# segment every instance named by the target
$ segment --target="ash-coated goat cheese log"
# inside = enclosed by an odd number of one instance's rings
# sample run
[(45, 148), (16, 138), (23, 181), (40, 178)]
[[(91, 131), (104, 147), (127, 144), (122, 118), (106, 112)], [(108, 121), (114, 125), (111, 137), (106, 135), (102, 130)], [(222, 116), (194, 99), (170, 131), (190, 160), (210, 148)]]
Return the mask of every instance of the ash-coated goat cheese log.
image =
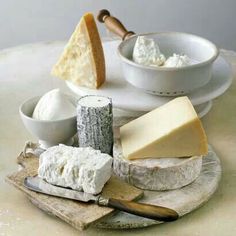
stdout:
[(103, 153), (111, 154), (113, 146), (113, 127), (112, 102), (110, 98), (101, 96), (89, 95), (80, 98), (77, 105), (77, 123), (79, 146), (82, 147), (91, 147), (97, 150), (99, 150)]

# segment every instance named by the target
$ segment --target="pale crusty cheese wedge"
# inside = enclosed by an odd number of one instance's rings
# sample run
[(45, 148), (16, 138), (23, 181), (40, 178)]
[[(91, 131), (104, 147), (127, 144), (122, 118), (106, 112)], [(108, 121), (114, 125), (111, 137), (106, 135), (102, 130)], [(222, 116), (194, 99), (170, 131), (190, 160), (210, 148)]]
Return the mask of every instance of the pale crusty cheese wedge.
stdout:
[(126, 124), (120, 128), (121, 142), (124, 156), (128, 159), (151, 158), (178, 157), (184, 157), (206, 155), (208, 150), (207, 138), (201, 122), (196, 113), (188, 97), (178, 97), (148, 113)]
[(105, 62), (103, 50), (100, 37), (98, 31), (93, 15), (90, 13), (86, 13), (81, 19), (65, 48), (61, 56), (57, 62), (52, 69), (52, 75), (62, 79), (67, 80), (79, 86), (82, 86), (90, 88), (99, 88), (105, 81)]

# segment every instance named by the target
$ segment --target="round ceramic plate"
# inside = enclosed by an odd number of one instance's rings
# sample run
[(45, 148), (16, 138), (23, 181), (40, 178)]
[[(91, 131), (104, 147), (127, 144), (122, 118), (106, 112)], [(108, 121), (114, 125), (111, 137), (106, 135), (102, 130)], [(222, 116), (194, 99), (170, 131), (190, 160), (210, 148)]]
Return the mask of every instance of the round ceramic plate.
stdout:
[(198, 114), (199, 118), (201, 118), (207, 114), (210, 110), (212, 106), (212, 101), (208, 101), (208, 102), (198, 105), (194, 106), (195, 109)]
[[(127, 111), (115, 108), (113, 110), (113, 124), (115, 127), (119, 127), (145, 114), (147, 112), (137, 112)], [(208, 102), (198, 105), (195, 106), (195, 109), (198, 114), (199, 118), (201, 118), (207, 114), (211, 108), (212, 106), (212, 101), (208, 101)]]
[[(175, 210), (182, 216), (198, 208), (208, 201), (211, 197), (217, 188), (221, 177), (221, 166), (220, 161), (213, 149), (209, 145), (209, 152), (207, 156), (203, 157), (203, 161), (202, 168), (201, 172), (199, 176), (195, 181), (188, 185), (179, 189), (168, 191), (144, 191), (144, 197), (139, 201), (142, 202), (157, 205), (165, 206), (171, 208)], [(118, 213), (112, 216), (105, 220), (99, 222), (96, 226), (100, 228), (110, 228), (119, 229), (136, 228), (145, 227), (158, 224), (163, 223), (163, 222), (156, 221), (141, 217), (122, 212), (118, 212)]]
[[(120, 41), (109, 41), (103, 43), (104, 50), (106, 62), (107, 77), (107, 81), (99, 89), (95, 90), (77, 86), (67, 81), (67, 85), (72, 91), (78, 95), (82, 96), (87, 95), (101, 95), (111, 97), (113, 101), (113, 105), (118, 108), (134, 111), (150, 111), (174, 98), (172, 97), (162, 97), (148, 94), (134, 87), (127, 82), (126, 81), (123, 76), (119, 58), (116, 52), (117, 47)], [(193, 105), (199, 105), (207, 102), (219, 96), (227, 90), (232, 82), (232, 73), (230, 65), (225, 61), (223, 57), (219, 56), (215, 62), (213, 66), (213, 73), (212, 78), (208, 84), (201, 88), (196, 90), (188, 95)]]

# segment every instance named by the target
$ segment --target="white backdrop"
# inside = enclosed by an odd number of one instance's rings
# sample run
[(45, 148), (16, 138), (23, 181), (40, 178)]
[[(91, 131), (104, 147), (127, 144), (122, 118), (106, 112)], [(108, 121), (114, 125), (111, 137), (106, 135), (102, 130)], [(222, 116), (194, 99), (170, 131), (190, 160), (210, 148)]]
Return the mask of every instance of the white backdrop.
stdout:
[[(106, 8), (123, 21), (127, 28), (136, 32), (152, 32), (169, 30), (190, 32), (207, 38), (213, 41), (220, 47), (236, 50), (236, 0), (125, 0), (37, 0), (0, 0), (0, 48), (10, 47), (15, 45), (35, 42), (39, 41), (66, 40), (69, 36), (83, 13), (87, 11), (90, 11), (96, 14), (99, 9)], [(100, 31), (105, 36), (104, 27), (98, 23)]]

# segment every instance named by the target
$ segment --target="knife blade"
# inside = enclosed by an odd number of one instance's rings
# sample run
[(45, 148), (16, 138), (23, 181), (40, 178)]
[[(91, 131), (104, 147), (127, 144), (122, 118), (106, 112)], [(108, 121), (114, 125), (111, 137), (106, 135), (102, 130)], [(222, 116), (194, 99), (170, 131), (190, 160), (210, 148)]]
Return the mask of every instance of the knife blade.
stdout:
[(177, 220), (179, 216), (177, 212), (169, 208), (153, 205), (124, 200), (112, 198), (105, 198), (100, 195), (94, 195), (87, 193), (70, 189), (49, 184), (44, 180), (37, 176), (33, 177), (29, 176), (24, 179), (24, 186), (29, 189), (36, 192), (53, 196), (64, 198), (86, 202), (90, 202), (95, 203), (100, 206), (104, 206), (114, 208), (126, 212), (140, 216), (160, 221), (170, 222), (171, 221)]
[(66, 188), (53, 185), (48, 183), (44, 180), (41, 178), (37, 176), (33, 177), (29, 176), (24, 179), (24, 186), (31, 190), (49, 195), (55, 196), (57, 197), (66, 198), (74, 200), (77, 200), (85, 202), (90, 202), (88, 201), (94, 202), (98, 200), (99, 196), (95, 196), (91, 194), (74, 190)]

